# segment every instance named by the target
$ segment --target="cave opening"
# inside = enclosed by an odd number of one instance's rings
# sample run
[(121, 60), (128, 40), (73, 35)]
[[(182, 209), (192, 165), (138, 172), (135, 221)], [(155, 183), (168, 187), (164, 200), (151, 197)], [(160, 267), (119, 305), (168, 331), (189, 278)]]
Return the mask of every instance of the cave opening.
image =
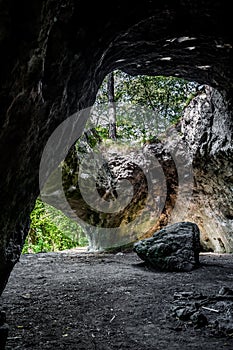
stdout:
[[(228, 174), (221, 170), (231, 149), (231, 129), (228, 106), (223, 97), (215, 88), (174, 77), (136, 75), (132, 76), (120, 71), (115, 71), (116, 87), (115, 96), (110, 96), (113, 100), (109, 101), (109, 80), (113, 73), (109, 73), (97, 95), (96, 102), (88, 112), (88, 121), (79, 141), (67, 156), (62, 172), (62, 184), (66, 198), (74, 214), (81, 220), (91, 251), (117, 250), (127, 248), (138, 240), (150, 236), (156, 231), (169, 224), (181, 221), (190, 221), (198, 224), (201, 230), (201, 238), (202, 250), (220, 253), (232, 252), (231, 234), (232, 223), (229, 217), (231, 202), (226, 204), (224, 198), (231, 195), (231, 179)], [(122, 191), (125, 202), (123, 206), (118, 206), (118, 192), (122, 190), (117, 183), (127, 180), (129, 187), (133, 187), (133, 194), (125, 187)], [(112, 109), (115, 109), (115, 133), (114, 138), (109, 134)], [(143, 180), (138, 171), (140, 167), (150, 177)], [(230, 170), (232, 166), (230, 158), (226, 164)], [(139, 216), (140, 223), (136, 220), (134, 225), (127, 227)], [(134, 182), (133, 177), (141, 182), (141, 186)], [(160, 95), (153, 95), (153, 91), (157, 91)], [(150, 191), (152, 196), (145, 200)], [(150, 161), (153, 156), (156, 164)], [(219, 115), (223, 120), (219, 124)], [(154, 174), (149, 173), (153, 167)], [(144, 151), (139, 155), (139, 149)], [(136, 162), (135, 170), (132, 164)], [(156, 204), (153, 198), (158, 198)], [(155, 189), (152, 182), (157, 184)], [(219, 163), (220, 169), (215, 167)], [(105, 209), (101, 209), (101, 202)], [(223, 186), (219, 188), (220, 181)], [(148, 188), (148, 178), (150, 183)]]
[[(195, 96), (200, 93), (202, 87), (196, 83), (175, 77), (151, 76), (138, 75), (134, 77), (118, 70), (107, 75), (98, 91), (97, 96), (84, 130), (80, 138), (75, 144), (75, 148), (78, 166), (88, 157), (88, 166), (94, 163), (98, 170), (91, 170), (92, 175), (96, 173), (96, 181), (92, 185), (96, 186), (99, 196), (108, 201), (113, 201), (115, 216), (119, 210), (115, 201), (118, 197), (117, 184), (123, 173), (126, 180), (134, 178), (131, 182), (134, 191), (131, 208), (127, 208), (124, 217), (120, 218), (114, 222), (113, 217), (106, 218), (102, 226), (111, 228), (121, 224), (125, 217), (130, 222), (140, 215), (139, 201), (145, 202), (149, 191), (154, 191), (151, 185), (148, 189), (147, 178), (143, 173), (151, 172), (146, 164), (145, 152), (150, 153), (150, 158), (155, 157), (157, 162), (154, 177), (162, 177), (162, 173), (165, 172), (166, 186), (157, 179), (156, 187), (161, 186), (160, 192), (152, 195), (159, 197), (159, 213), (153, 223), (145, 225), (146, 229), (140, 226), (143, 233), (139, 233), (133, 238), (124, 238), (126, 243), (122, 243), (122, 237), (112, 245), (109, 241), (108, 246), (92, 245), (93, 240), (89, 240), (89, 250), (114, 249), (124, 249), (122, 245), (127, 247), (140, 237), (152, 235), (153, 231), (163, 227), (167, 223), (168, 207), (174, 207), (178, 182), (176, 165), (170, 154), (162, 148), (161, 140), (166, 140), (172, 132), (180, 133), (180, 121), (186, 107)], [(39, 198), (31, 215), (31, 227), (24, 246), (23, 253), (54, 251), (88, 245), (88, 228), (74, 216), (81, 214), (75, 210), (72, 218), (65, 216), (57, 207), (53, 197), (52, 206), (46, 203), (47, 197), (43, 196), (44, 202)], [(90, 163), (90, 152), (101, 152), (104, 160), (102, 176), (102, 186), (98, 164), (92, 156)], [(110, 108), (114, 109), (115, 136), (110, 135), (110, 126), (111, 112)], [(68, 170), (71, 174), (80, 170), (76, 168), (76, 160), (68, 164)], [(69, 178), (69, 193), (79, 186)], [(156, 211), (158, 206), (150, 199), (150, 210)], [(109, 86), (110, 78), (113, 79), (112, 93), (109, 98)], [(88, 178), (89, 169), (84, 170), (82, 166), (83, 177)], [(144, 159), (144, 163), (140, 161), (134, 165), (136, 157)], [(155, 147), (159, 149), (158, 155), (150, 150)], [(85, 217), (85, 221), (90, 222), (90, 212)], [(96, 213), (97, 222), (92, 223), (98, 226), (100, 219)], [(149, 167), (156, 166), (148, 158)], [(119, 167), (118, 174), (114, 171), (114, 167)], [(53, 193), (58, 192), (53, 184)], [(79, 206), (84, 206), (81, 197)], [(126, 164), (126, 156), (131, 160)], [(164, 157), (168, 157), (169, 161), (165, 162)], [(142, 174), (138, 175), (140, 166)], [(91, 210), (95, 209), (91, 200), (92, 206)], [(89, 211), (85, 206), (83, 210)], [(157, 169), (159, 164), (162, 169)], [(107, 161), (111, 163), (110, 168)]]

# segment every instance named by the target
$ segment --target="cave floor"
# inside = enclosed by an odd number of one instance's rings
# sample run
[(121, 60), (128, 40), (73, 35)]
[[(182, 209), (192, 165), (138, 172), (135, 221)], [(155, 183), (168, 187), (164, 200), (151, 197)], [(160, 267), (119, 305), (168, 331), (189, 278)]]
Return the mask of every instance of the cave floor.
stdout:
[[(233, 255), (201, 254), (200, 259), (201, 267), (189, 273), (173, 273), (154, 271), (143, 265), (135, 253), (101, 254), (88, 253), (78, 249), (73, 250), (55, 253), (45, 253), (24, 255), (16, 266), (1, 299), (1, 306), (7, 311), (7, 321), (10, 327), (6, 350), (21, 349), (43, 349), (92, 350), (131, 349), (144, 350), (203, 349), (207, 350), (220, 349), (233, 349), (233, 333), (226, 335), (216, 334), (210, 326), (196, 328), (189, 322), (183, 322), (172, 316), (171, 308), (174, 302), (174, 294), (182, 292), (200, 292), (206, 295), (217, 293), (222, 286), (233, 288)], [(210, 317), (215, 317), (216, 312), (209, 310)]]

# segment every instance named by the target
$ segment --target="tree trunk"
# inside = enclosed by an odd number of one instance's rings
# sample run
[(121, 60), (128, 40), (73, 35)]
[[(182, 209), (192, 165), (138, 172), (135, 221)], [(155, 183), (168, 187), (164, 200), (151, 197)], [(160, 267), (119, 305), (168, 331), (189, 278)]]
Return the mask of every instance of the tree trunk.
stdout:
[(117, 136), (116, 129), (116, 112), (114, 88), (114, 72), (111, 72), (108, 76), (108, 82), (107, 87), (108, 95), (109, 113), (109, 136), (112, 140), (116, 140)]

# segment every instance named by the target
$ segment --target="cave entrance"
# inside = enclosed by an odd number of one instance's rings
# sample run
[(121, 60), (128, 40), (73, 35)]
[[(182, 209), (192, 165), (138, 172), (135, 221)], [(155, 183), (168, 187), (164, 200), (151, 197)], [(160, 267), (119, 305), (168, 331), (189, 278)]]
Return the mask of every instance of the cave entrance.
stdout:
[[(156, 231), (168, 224), (168, 219), (175, 205), (178, 187), (183, 180), (178, 178), (180, 174), (177, 171), (179, 159), (173, 156), (171, 151), (163, 147), (172, 134), (179, 139), (181, 132), (181, 120), (185, 109), (202, 88), (198, 83), (176, 77), (150, 76), (143, 75), (133, 76), (118, 70), (107, 75), (98, 91), (95, 103), (92, 108), (82, 136), (76, 143), (65, 163), (63, 174), (68, 201), (74, 213), (71, 219), (58, 210), (38, 199), (35, 207), (31, 215), (31, 228), (25, 244), (23, 252), (39, 252), (63, 250), (79, 246), (87, 246), (94, 251), (125, 249), (140, 238), (150, 236)], [(92, 186), (96, 187), (97, 202), (104, 201), (105, 209), (99, 207), (95, 208), (93, 199), (88, 199), (86, 194), (94, 191)], [(67, 177), (67, 172), (71, 174), (80, 172), (81, 166), (82, 177)], [(97, 152), (102, 156), (100, 167), (93, 154)], [(188, 165), (189, 171), (185, 176), (191, 178), (192, 167)], [(85, 223), (82, 227), (77, 221), (75, 215)], [(117, 207), (121, 191), (122, 199), (121, 207)], [(140, 224), (136, 219), (142, 216), (142, 212), (145, 217)], [(123, 231), (116, 235), (116, 230), (123, 225)], [(77, 187), (79, 193), (83, 186), (83, 191), (77, 201)], [(179, 147), (183, 147), (186, 154), (186, 146), (179, 141)], [(88, 177), (95, 176), (94, 182), (90, 183)], [(117, 186), (125, 180), (125, 187)], [(98, 227), (105, 228), (102, 233)], [(90, 203), (84, 203), (87, 198)], [(127, 223), (132, 226), (127, 229)], [(157, 198), (156, 205), (153, 198)], [(110, 206), (106, 209), (106, 202)], [(188, 186), (183, 181), (183, 186)], [(181, 165), (187, 167), (187, 163)], [(131, 194), (127, 187), (131, 188)]]
[[(78, 229), (81, 238), (86, 245), (85, 234), (88, 239), (89, 248), (94, 251), (126, 249), (139, 239), (149, 237), (156, 231), (169, 224), (181, 221), (193, 221), (201, 227), (201, 238), (203, 250), (219, 252), (232, 252), (232, 246), (230, 237), (231, 227), (231, 205), (222, 204), (224, 196), (229, 194), (231, 186), (227, 173), (220, 170), (225, 163), (231, 168), (231, 163), (221, 149), (230, 149), (231, 143), (230, 124), (226, 127), (223, 123), (219, 124), (219, 115), (223, 112), (227, 123), (229, 116), (229, 110), (223, 95), (209, 86), (187, 81), (178, 77), (148, 76), (131, 76), (121, 71), (113, 71), (105, 79), (97, 95), (95, 104), (88, 110), (89, 118), (82, 135), (72, 148), (62, 165), (62, 184), (67, 201), (74, 215), (80, 219), (85, 235), (78, 225), (71, 237), (76, 237)], [(221, 191), (218, 185), (219, 180), (228, 184)], [(216, 156), (220, 165), (219, 170), (215, 168)], [(218, 198), (212, 195), (217, 191)], [(212, 201), (218, 202), (217, 207)]]

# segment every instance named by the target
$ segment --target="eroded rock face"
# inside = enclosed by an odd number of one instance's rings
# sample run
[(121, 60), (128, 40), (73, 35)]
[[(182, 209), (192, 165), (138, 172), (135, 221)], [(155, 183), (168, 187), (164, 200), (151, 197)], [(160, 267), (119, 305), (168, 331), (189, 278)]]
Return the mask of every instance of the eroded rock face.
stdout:
[(168, 226), (157, 232), (150, 238), (137, 242), (134, 246), (134, 250), (140, 258), (152, 267), (166, 271), (190, 271), (199, 266), (200, 238), (200, 233), (197, 225), (189, 222), (183, 222)]
[(203, 1), (197, 4), (189, 1), (168, 1), (158, 2), (146, 1), (142, 3), (114, 1), (114, 10), (101, 1), (90, 3), (85, 1), (59, 0), (12, 1), (2, 0), (0, 4), (0, 84), (0, 121), (1, 125), (0, 142), (0, 164), (1, 204), (0, 221), (1, 225), (0, 248), (0, 291), (2, 291), (14, 265), (18, 260), (29, 226), (29, 216), (39, 192), (38, 175), (41, 156), (45, 145), (53, 130), (64, 120), (79, 109), (93, 104), (97, 90), (106, 74), (117, 67), (133, 74), (179, 75), (185, 78), (214, 86), (232, 96), (232, 48), (230, 3), (220, 1)]
[[(88, 161), (84, 180), (79, 178), (80, 175), (79, 160), (75, 151), (68, 156), (65, 166), (63, 168), (63, 184), (67, 199), (76, 216), (81, 222), (85, 223), (84, 228), (89, 240), (89, 249), (96, 251), (100, 251), (112, 248), (126, 245), (135, 240), (135, 232), (126, 231), (126, 227), (138, 217), (143, 210), (148, 196), (148, 186), (144, 172), (137, 164), (136, 157), (138, 157), (140, 162), (145, 161), (140, 155), (130, 151), (126, 157), (118, 154), (114, 156), (110, 153), (103, 165), (100, 169), (93, 159), (92, 162)], [(97, 176), (94, 175), (94, 185), (92, 182), (92, 174), (96, 174), (96, 169), (98, 169)], [(122, 181), (127, 181), (125, 188), (122, 188)], [(138, 229), (143, 224), (138, 222)], [(83, 197), (83, 190), (87, 197)], [(122, 197), (119, 202), (119, 197), (122, 193)]]
[[(198, 95), (194, 98), (186, 109), (183, 117), (180, 122), (180, 133), (176, 133), (174, 137), (168, 133), (164, 146), (169, 151), (176, 149), (179, 155), (179, 145), (181, 141), (184, 142), (186, 149), (192, 163), (193, 173), (193, 190), (190, 194), (190, 203), (181, 200), (174, 213), (172, 206), (168, 206), (167, 219), (168, 225), (182, 220), (194, 222), (200, 227), (202, 249), (221, 253), (233, 251), (233, 219), (232, 221), (233, 199), (232, 193), (233, 185), (233, 119), (230, 101), (216, 90), (207, 86), (203, 86)], [(180, 190), (179, 186), (175, 186), (175, 193)]]
[(196, 222), (199, 226), (201, 233), (201, 239), (203, 247), (208, 250), (212, 250), (216, 252), (233, 252), (233, 198), (232, 194), (233, 186), (233, 119), (231, 107), (219, 92), (209, 87), (205, 87), (203, 92), (193, 100), (187, 109), (181, 124), (181, 130), (189, 148), (193, 155), (193, 164), (195, 184), (192, 203), (186, 219)]

